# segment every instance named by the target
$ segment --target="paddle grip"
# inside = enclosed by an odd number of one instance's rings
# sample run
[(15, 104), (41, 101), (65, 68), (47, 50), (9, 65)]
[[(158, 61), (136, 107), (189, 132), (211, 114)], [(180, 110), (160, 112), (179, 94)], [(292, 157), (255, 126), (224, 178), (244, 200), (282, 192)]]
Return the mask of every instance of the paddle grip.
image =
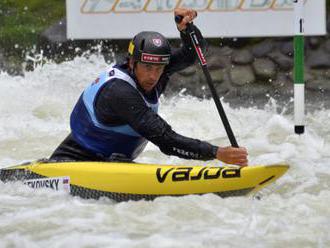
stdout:
[[(175, 18), (174, 17), (176, 23), (179, 24), (180, 24), (184, 17), (181, 15), (176, 15)], [(187, 26), (186, 31), (191, 32), (192, 28), (191, 30), (191, 23), (187, 23), (186, 26)], [(197, 17), (197, 13), (196, 11), (196, 15)]]
[(175, 18), (175, 22), (178, 24), (180, 24), (183, 18), (184, 17), (180, 15), (176, 15)]

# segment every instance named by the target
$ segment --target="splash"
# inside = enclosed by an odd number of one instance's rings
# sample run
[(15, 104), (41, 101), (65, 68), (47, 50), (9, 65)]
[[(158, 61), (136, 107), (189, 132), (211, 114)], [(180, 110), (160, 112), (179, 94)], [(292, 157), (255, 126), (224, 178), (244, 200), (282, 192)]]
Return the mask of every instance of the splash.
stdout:
[[(271, 101), (263, 108), (241, 106), (234, 108), (224, 102), (224, 107), (239, 144), (248, 148), (250, 165), (276, 163), (285, 161), (292, 167), (287, 174), (260, 195), (260, 201), (249, 198), (234, 198), (222, 199), (213, 195), (191, 196), (180, 198), (164, 197), (151, 202), (131, 202), (115, 204), (107, 200), (91, 201), (50, 193), (46, 190), (35, 192), (18, 184), (4, 184), (0, 181), (1, 212), (0, 233), (2, 246), (14, 246), (19, 243), (44, 245), (78, 244), (106, 246), (110, 243), (117, 247), (138, 246), (152, 246), (157, 242), (162, 247), (175, 247), (182, 242), (188, 247), (215, 247), (221, 244), (228, 247), (245, 245), (276, 246), (287, 244), (291, 247), (312, 246), (325, 247), (330, 244), (328, 233), (329, 225), (330, 183), (330, 127), (327, 123), (330, 117), (330, 109), (324, 109), (306, 113), (306, 133), (300, 137), (294, 134), (292, 113), (284, 108), (279, 109), (276, 102)], [(77, 57), (73, 60), (59, 64), (48, 62), (31, 72), (24, 72), (25, 76), (10, 76), (5, 73), (0, 73), (0, 167), (49, 156), (50, 154), (69, 132), (69, 116), (73, 106), (84, 88), (97, 77), (99, 73), (109, 66), (100, 55), (90, 55), (89, 58)], [(161, 98), (160, 115), (169, 122), (175, 131), (183, 135), (207, 141), (216, 145), (228, 146), (229, 142), (212, 100), (203, 100), (181, 94), (168, 98)], [(139, 158), (139, 162), (170, 164), (205, 164), (220, 165), (220, 161), (188, 161), (162, 154), (157, 147), (149, 143), (145, 151)]]

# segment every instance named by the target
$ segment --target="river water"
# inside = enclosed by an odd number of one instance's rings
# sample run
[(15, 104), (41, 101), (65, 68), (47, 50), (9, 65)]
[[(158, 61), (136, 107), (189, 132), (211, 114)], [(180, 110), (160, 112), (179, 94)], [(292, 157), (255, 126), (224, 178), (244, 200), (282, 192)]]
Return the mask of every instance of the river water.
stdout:
[[(298, 136), (293, 133), (293, 118), (291, 112), (278, 107), (275, 101), (271, 101), (262, 108), (248, 107), (231, 108), (228, 104), (223, 104), (239, 144), (248, 148), (250, 165), (269, 164), (286, 161), (292, 167), (285, 175), (260, 193), (258, 198), (252, 197), (221, 198), (211, 194), (201, 196), (165, 197), (149, 202), (144, 201), (115, 203), (108, 199), (86, 200), (58, 192), (52, 192), (46, 189), (35, 191), (19, 183), (0, 183), (0, 247), (85, 247), (330, 247), (330, 109), (323, 109), (308, 112), (306, 116), (307, 129), (304, 135)], [(69, 132), (69, 118), (70, 112), (82, 89), (108, 66), (103, 59), (95, 54), (88, 59), (82, 57), (62, 64), (49, 63), (31, 72), (26, 72), (24, 77), (13, 77), (4, 73), (0, 74), (0, 168), (48, 156)], [(162, 98), (160, 113), (172, 126), (177, 132), (191, 137), (203, 139), (218, 145), (228, 145), (228, 140), (217, 113), (213, 101), (178, 95), (171, 98)], [(178, 158), (165, 156), (150, 143), (137, 161), (142, 162), (168, 164), (203, 164), (222, 165), (216, 161), (203, 162), (197, 161), (186, 161)]]

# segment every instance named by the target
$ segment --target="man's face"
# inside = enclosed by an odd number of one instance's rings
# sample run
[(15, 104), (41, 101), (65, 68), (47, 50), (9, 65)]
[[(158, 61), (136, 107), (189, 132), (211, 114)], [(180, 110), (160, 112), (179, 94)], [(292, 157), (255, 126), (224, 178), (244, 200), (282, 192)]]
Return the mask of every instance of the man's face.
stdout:
[(134, 72), (137, 79), (141, 87), (147, 92), (151, 91), (156, 85), (165, 68), (165, 65), (153, 64), (142, 63), (138, 62), (136, 65)]

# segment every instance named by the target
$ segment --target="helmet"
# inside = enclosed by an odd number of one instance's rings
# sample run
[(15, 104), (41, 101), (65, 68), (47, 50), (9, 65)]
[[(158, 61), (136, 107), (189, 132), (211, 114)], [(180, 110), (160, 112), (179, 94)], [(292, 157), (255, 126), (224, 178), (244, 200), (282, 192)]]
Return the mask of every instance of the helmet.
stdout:
[(145, 63), (158, 64), (165, 64), (165, 65), (169, 64), (171, 49), (168, 40), (161, 34), (157, 32), (144, 31), (137, 34), (130, 42), (128, 50), (129, 55), (136, 61)]

